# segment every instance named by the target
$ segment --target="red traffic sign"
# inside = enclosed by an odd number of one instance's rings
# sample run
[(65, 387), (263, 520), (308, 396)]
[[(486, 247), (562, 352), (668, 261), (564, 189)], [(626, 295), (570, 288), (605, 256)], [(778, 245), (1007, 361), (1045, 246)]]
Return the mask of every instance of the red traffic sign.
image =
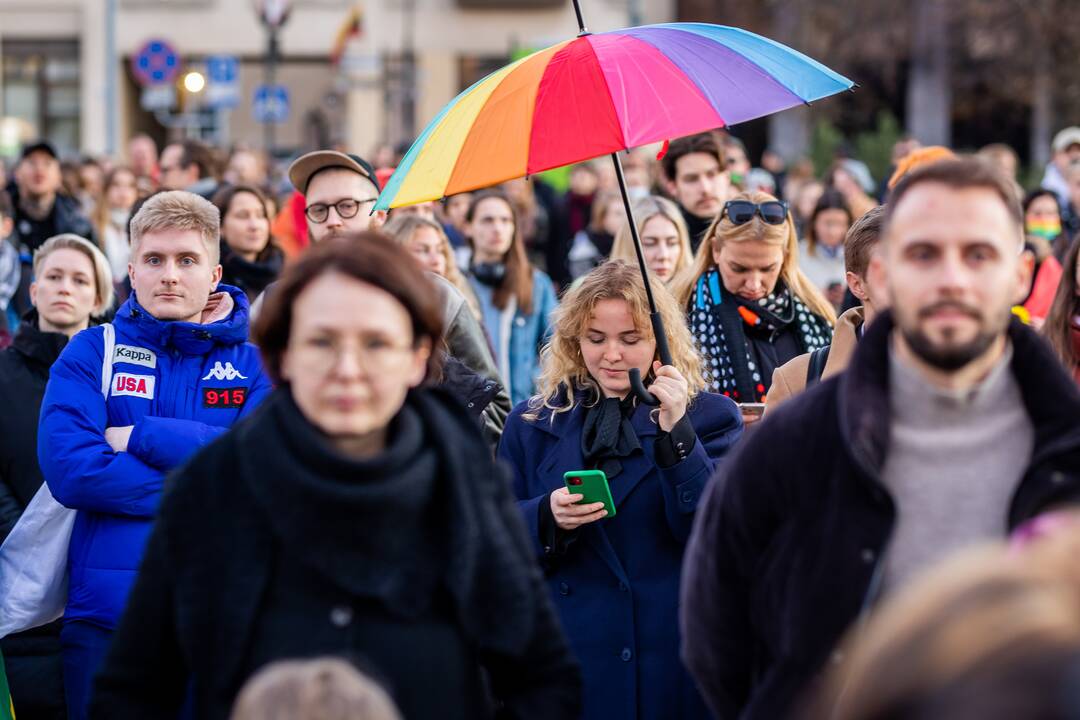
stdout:
[(132, 58), (131, 63), (132, 72), (138, 82), (144, 86), (157, 85), (172, 82), (180, 72), (180, 62), (178, 52), (167, 40), (155, 38), (145, 42), (139, 50)]

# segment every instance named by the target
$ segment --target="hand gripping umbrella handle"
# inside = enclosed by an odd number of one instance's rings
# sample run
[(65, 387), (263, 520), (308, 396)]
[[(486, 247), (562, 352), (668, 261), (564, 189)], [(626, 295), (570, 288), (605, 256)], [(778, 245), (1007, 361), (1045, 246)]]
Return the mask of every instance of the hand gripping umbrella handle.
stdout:
[[(656, 341), (657, 349), (660, 360), (663, 365), (672, 365), (672, 359), (660, 313), (655, 311), (649, 314)], [(642, 380), (641, 373), (638, 368), (633, 368), (628, 371), (632, 392), (642, 404), (652, 407), (659, 406), (660, 402), (654, 395), (647, 390)]]

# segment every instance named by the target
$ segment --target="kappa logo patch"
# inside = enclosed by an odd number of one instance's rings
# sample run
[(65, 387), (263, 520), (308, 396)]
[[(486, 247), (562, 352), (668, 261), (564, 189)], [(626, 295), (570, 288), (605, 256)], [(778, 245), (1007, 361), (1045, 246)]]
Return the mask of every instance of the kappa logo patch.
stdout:
[(145, 348), (119, 344), (115, 346), (113, 361), (118, 362), (140, 365), (150, 368), (156, 368), (156, 353)]
[(113, 377), (111, 396), (130, 396), (153, 400), (154, 394), (156, 377), (146, 375), (136, 375), (125, 373), (118, 373)]
[(202, 388), (203, 400), (203, 407), (210, 409), (231, 409), (242, 408), (246, 401), (248, 387), (233, 387), (231, 388)]
[(223, 366), (220, 361), (216, 361), (214, 366), (202, 380), (208, 380), (212, 379), (220, 381), (230, 381), (238, 379), (247, 379), (247, 377), (235, 369), (228, 360)]

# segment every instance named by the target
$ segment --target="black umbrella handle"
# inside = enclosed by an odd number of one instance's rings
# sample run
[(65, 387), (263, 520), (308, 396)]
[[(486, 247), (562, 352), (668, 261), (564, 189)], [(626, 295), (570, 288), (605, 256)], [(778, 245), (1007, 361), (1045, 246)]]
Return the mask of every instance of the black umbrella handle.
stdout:
[[(672, 365), (672, 359), (662, 321), (659, 312), (651, 312), (650, 317), (656, 341), (658, 355), (662, 365)], [(642, 404), (652, 407), (659, 406), (660, 402), (654, 395), (647, 390), (642, 380), (641, 373), (638, 368), (633, 368), (628, 371), (632, 391)]]

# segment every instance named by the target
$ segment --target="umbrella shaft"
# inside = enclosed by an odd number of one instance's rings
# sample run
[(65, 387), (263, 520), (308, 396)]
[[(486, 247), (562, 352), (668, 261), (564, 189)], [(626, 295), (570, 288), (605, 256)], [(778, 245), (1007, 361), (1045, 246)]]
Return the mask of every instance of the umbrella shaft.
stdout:
[(588, 34), (583, 15), (582, 9), (580, 4), (580, 0), (573, 0), (573, 4), (579, 28), (579, 35)]
[(613, 162), (640, 270), (649, 306), (651, 322), (656, 340), (658, 353), (662, 363), (669, 366), (672, 361), (662, 320), (656, 304), (649, 278), (647, 264), (635, 219), (619, 154), (616, 152), (611, 155)]

